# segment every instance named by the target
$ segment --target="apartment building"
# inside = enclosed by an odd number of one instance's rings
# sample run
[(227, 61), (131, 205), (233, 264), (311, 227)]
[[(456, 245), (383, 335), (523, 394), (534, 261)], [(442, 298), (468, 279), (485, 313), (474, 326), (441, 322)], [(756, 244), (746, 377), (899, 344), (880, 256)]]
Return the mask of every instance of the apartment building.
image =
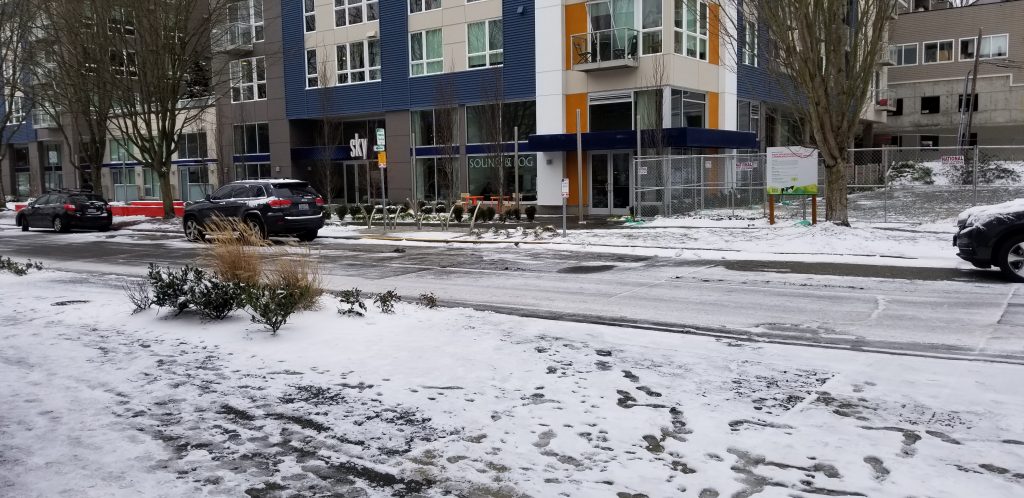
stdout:
[[(962, 124), (973, 107), (973, 119), (969, 143), (981, 145), (1024, 145), (1024, 1), (979, 1), (966, 7), (953, 8), (946, 2), (929, 2), (919, 0), (912, 11), (899, 16), (893, 28), (894, 66), (889, 69), (889, 81), (895, 108), (889, 112), (887, 123), (876, 130), (875, 142), (880, 145), (915, 147), (957, 146)], [(978, 63), (977, 86), (972, 98), (970, 78), (976, 61)], [(981, 30), (980, 46), (977, 40)]]

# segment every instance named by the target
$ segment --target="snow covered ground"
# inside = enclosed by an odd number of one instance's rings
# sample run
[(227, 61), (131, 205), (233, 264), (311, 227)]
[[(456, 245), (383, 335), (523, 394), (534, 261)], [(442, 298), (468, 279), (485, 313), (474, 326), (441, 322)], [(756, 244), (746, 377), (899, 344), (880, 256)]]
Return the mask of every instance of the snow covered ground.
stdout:
[(153, 310), (133, 316), (119, 288), (123, 278), (99, 278), (47, 271), (20, 278), (0, 273), (0, 341), (0, 496), (289, 496), (336, 494), (340, 496), (702, 496), (1020, 496), (1024, 489), (1024, 400), (1019, 395), (1024, 367), (750, 343), (521, 318), (457, 309), (427, 310), (401, 304), (396, 315), (371, 314), (363, 319), (338, 317), (333, 303), (295, 318), (275, 338), (249, 322), (243, 312), (219, 324)]

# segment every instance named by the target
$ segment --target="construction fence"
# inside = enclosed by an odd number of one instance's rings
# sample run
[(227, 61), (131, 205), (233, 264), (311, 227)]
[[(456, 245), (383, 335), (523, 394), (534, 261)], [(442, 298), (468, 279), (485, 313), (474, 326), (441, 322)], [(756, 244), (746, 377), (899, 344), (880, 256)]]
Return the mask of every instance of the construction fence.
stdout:
[[(1002, 202), (1024, 196), (1024, 146), (983, 146), (966, 148), (875, 148), (851, 150), (847, 174), (850, 220), (870, 222), (927, 222), (950, 219), (967, 207)], [(755, 217), (767, 215), (766, 173), (766, 154), (730, 154), (719, 155), (638, 157), (634, 161), (634, 198), (632, 203), (640, 217), (702, 215)], [(777, 197), (777, 213), (783, 218), (809, 217), (809, 199), (802, 197)], [(819, 216), (823, 217), (826, 173), (823, 162), (819, 167)]]

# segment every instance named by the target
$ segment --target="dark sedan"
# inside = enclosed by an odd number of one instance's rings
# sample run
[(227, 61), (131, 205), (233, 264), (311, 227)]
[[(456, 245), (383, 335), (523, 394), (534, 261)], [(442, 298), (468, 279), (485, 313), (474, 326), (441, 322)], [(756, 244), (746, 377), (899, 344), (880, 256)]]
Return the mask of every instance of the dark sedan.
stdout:
[(112, 215), (108, 203), (99, 194), (79, 192), (54, 192), (45, 194), (30, 203), (16, 215), (16, 223), (23, 231), (27, 231), (31, 228), (50, 228), (57, 232), (67, 232), (73, 229), (87, 229), (103, 231), (110, 230), (112, 223)]

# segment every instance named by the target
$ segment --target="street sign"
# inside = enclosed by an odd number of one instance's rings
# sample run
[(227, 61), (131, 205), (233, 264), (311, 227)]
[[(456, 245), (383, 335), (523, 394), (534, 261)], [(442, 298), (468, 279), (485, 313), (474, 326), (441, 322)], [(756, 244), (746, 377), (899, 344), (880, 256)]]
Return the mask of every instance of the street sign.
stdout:
[(752, 171), (755, 167), (755, 162), (740, 162), (736, 164), (736, 171)]
[(962, 156), (942, 156), (940, 160), (943, 167), (947, 167), (954, 166), (965, 166), (965, 157), (961, 155)]
[(381, 151), (383, 152), (378, 152), (377, 156), (378, 160), (378, 165), (380, 169), (384, 169), (387, 167), (387, 163), (386, 152)]
[(385, 144), (385, 128), (376, 128), (376, 144), (384, 148)]
[(376, 152), (381, 152), (385, 151), (385, 146), (383, 145), (375, 145), (372, 149)]
[(569, 198), (569, 178), (563, 178), (561, 184), (561, 194), (563, 199)]

